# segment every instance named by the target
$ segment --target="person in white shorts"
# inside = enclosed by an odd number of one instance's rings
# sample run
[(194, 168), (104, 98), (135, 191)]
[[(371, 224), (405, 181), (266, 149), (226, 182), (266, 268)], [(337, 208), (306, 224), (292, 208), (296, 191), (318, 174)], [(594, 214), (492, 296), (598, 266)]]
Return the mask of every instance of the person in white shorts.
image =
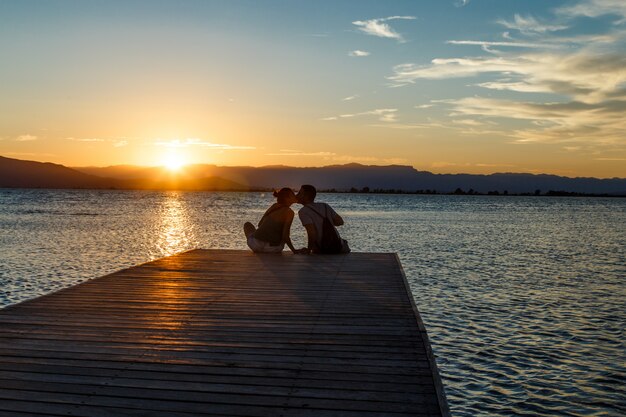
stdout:
[(304, 251), (295, 249), (290, 238), (290, 230), (294, 215), (294, 211), (289, 207), (297, 201), (295, 194), (290, 188), (283, 188), (273, 194), (277, 199), (277, 203), (273, 204), (265, 213), (258, 224), (258, 228), (249, 222), (244, 223), (244, 231), (249, 248), (256, 253), (282, 253), (285, 243), (295, 255)]

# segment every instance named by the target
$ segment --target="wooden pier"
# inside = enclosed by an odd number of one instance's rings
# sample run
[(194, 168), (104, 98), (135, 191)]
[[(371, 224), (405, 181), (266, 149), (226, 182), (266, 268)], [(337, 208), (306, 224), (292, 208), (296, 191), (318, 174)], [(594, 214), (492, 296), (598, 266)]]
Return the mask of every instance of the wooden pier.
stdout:
[(449, 413), (423, 324), (416, 309), (396, 254), (356, 253), (332, 256), (257, 255), (244, 251), (220, 250), (194, 250), (127, 269), (48, 295), (0, 310), (0, 416), (147, 416), (170, 417), (211, 416), (296, 416), (300, 417), (403, 416), (445, 416)]

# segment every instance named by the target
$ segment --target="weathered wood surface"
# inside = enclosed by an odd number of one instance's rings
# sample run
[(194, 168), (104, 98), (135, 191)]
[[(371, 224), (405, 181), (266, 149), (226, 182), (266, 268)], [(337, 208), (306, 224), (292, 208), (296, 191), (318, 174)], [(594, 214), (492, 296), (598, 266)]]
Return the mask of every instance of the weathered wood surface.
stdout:
[(134, 267), (45, 296), (0, 310), (0, 416), (200, 416), (440, 416), (448, 413), (423, 325), (413, 302), (397, 257), (393, 254), (354, 254), (331, 256), (255, 255), (247, 251), (195, 250)]

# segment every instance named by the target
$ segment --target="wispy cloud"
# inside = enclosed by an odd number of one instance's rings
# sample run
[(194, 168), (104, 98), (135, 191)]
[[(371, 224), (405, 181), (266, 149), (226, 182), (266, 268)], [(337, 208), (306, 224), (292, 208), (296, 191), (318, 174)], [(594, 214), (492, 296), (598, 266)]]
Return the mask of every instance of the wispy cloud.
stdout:
[(457, 119), (452, 121), (455, 124), (467, 126), (482, 126), (486, 124), (483, 122), (478, 121), (474, 119)]
[(207, 141), (197, 138), (189, 138), (185, 139), (175, 139), (167, 140), (157, 139), (154, 143), (155, 146), (161, 146), (171, 148), (181, 148), (194, 146), (201, 147), (205, 147), (213, 149), (228, 150), (247, 150), (256, 149), (256, 147), (250, 146), (241, 146), (215, 143)]
[(445, 128), (445, 126), (439, 123), (431, 123), (433, 122), (425, 123), (405, 123), (389, 122), (382, 124), (374, 124), (368, 125), (371, 127), (392, 129), (405, 130), (425, 129), (440, 128)]
[(79, 142), (103, 142), (107, 141), (107, 139), (99, 138), (79, 138), (69, 137), (65, 139), (68, 140)]
[(33, 141), (38, 139), (38, 137), (34, 135), (28, 134), (22, 134), (24, 135), (20, 135), (14, 139), (16, 140), (14, 141), (22, 142), (29, 141)]
[(395, 39), (400, 42), (406, 42), (402, 35), (397, 32), (392, 28), (386, 22), (394, 20), (413, 20), (417, 18), (414, 16), (389, 16), (391, 17), (373, 19), (361, 21), (357, 21), (351, 22), (362, 32), (374, 36), (385, 38)]
[(359, 95), (351, 95), (353, 96), (349, 96), (342, 98), (342, 101), (350, 101), (355, 99), (359, 97)]
[(507, 77), (508, 81), (501, 80), (479, 84), (484, 87), (505, 90), (531, 92), (544, 92), (570, 96), (583, 102), (597, 102), (615, 95), (626, 94), (622, 89), (626, 79), (626, 54), (601, 54), (584, 51), (572, 54), (553, 54), (542, 53), (503, 57), (487, 57), (436, 59), (429, 65), (423, 66), (412, 64), (404, 64), (395, 67), (393, 75), (387, 78), (400, 85), (412, 83), (419, 79), (441, 79), (471, 77), (483, 74), (499, 74)]
[[(447, 44), (477, 46), (490, 53), (433, 59), (429, 64), (404, 64), (395, 66), (389, 79), (395, 87), (416, 83), (422, 80), (445, 80), (455, 78), (481, 78), (479, 82), (466, 84), (472, 87), (509, 92), (509, 99), (475, 96), (475, 91), (471, 91), (472, 96), (437, 102), (442, 107), (450, 108), (450, 120), (445, 127), (470, 135), (498, 135), (517, 143), (565, 143), (570, 148), (601, 146), (605, 152), (622, 148), (626, 145), (626, 71), (626, 55), (623, 51), (626, 30), (616, 26), (626, 22), (626, 0), (585, 0), (557, 9), (552, 19), (544, 19), (516, 14), (512, 19), (497, 21), (511, 32), (504, 32), (502, 41), (452, 40)], [(613, 27), (598, 27), (595, 33), (587, 31), (575, 33), (576, 17), (596, 18), (602, 16), (615, 16)], [(512, 119), (516, 121), (514, 131), (509, 128)], [(567, 28), (567, 35), (561, 34)]]
[(572, 5), (563, 6), (556, 9), (557, 15), (570, 18), (582, 16), (587, 17), (594, 18), (607, 15), (614, 15), (620, 18), (614, 23), (621, 24), (626, 22), (626, 3), (622, 0), (584, 0)]
[(304, 156), (309, 157), (318, 157), (325, 161), (346, 163), (353, 162), (394, 164), (400, 164), (408, 162), (403, 158), (383, 158), (371, 156), (365, 156), (343, 155), (334, 152), (322, 151), (303, 151), (297, 150), (283, 149), (278, 152), (272, 153), (267, 153), (264, 155), (271, 156), (300, 157)]
[(458, 0), (454, 3), (456, 7), (463, 7), (469, 4), (470, 2), (470, 0)]
[(276, 153), (267, 153), (264, 155), (273, 156), (309, 156), (328, 157), (336, 155), (336, 153), (332, 152), (321, 151), (315, 152), (309, 152), (294, 150), (281, 150)]
[(385, 158), (370, 156), (339, 155), (337, 155), (326, 159), (340, 163), (348, 163), (352, 162), (377, 164), (396, 165), (408, 163), (406, 158), (393, 157), (391, 158)]
[(518, 142), (524, 143), (533, 142), (588, 142), (607, 145), (626, 145), (626, 139), (626, 119), (622, 118), (626, 110), (626, 100), (620, 100), (597, 103), (570, 102), (560, 103), (539, 103), (476, 97), (469, 97), (450, 101), (456, 115), (465, 115), (523, 120), (529, 122), (531, 127), (514, 131), (507, 134)]
[(342, 114), (338, 116), (331, 116), (322, 120), (336, 120), (339, 118), (351, 118), (365, 116), (377, 116), (380, 121), (389, 122), (394, 122), (398, 119), (396, 113), (399, 109), (384, 108), (380, 109), (376, 109), (362, 112), (346, 114)]
[(81, 138), (67, 137), (66, 140), (75, 141), (73, 142), (91, 143), (95, 144), (96, 143), (106, 143), (110, 144), (114, 147), (124, 147), (128, 145), (129, 141), (122, 137), (120, 138)]
[(504, 47), (532, 48), (558, 48), (562, 46), (555, 44), (524, 42), (493, 41), (486, 41), (464, 40), (450, 40), (445, 43), (459, 45), (475, 45), (483, 47), (499, 46)]
[(568, 25), (542, 23), (532, 16), (522, 16), (516, 13), (512, 21), (501, 19), (496, 22), (511, 30), (516, 30), (524, 34), (543, 34), (547, 32), (553, 32), (563, 30), (568, 28)]
[(370, 55), (370, 52), (359, 50), (349, 51), (348, 55), (352, 57), (365, 57)]
[(58, 156), (57, 154), (51, 153), (42, 153), (22, 152), (5, 152), (2, 154), (7, 155), (19, 157), (43, 157)]

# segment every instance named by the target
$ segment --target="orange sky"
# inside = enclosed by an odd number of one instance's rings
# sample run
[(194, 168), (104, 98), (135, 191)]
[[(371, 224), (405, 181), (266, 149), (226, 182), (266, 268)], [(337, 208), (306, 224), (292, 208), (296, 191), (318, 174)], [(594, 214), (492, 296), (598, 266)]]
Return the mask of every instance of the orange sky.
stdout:
[(626, 95), (623, 88), (626, 82), (626, 8), (611, 2), (583, 0), (486, 5), (476, 2), (313, 2), (251, 4), (247, 2), (193, 2), (152, 4), (126, 3), (4, 2), (0, 4), (0, 86), (0, 156), (59, 163), (70, 166), (161, 165), (171, 162), (261, 166), (265, 165), (318, 166), (354, 162), (379, 165), (404, 164), (439, 173), (533, 172), (573, 176), (626, 177)]

